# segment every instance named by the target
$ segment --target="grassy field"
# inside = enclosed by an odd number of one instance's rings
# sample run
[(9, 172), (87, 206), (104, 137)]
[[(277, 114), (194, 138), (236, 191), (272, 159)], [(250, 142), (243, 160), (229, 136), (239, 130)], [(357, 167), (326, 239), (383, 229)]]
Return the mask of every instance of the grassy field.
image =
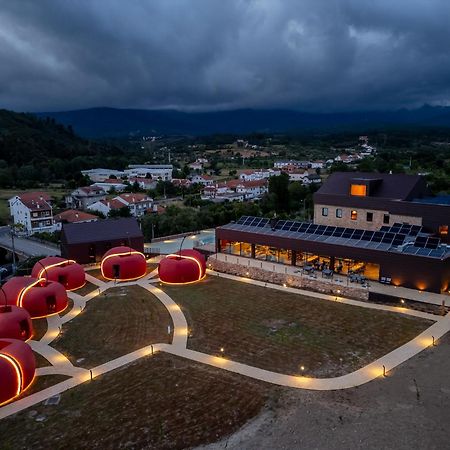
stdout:
[(48, 193), (50, 196), (59, 198), (69, 192), (65, 189), (57, 189), (53, 187), (51, 188), (39, 188), (26, 190), (8, 189), (0, 189), (0, 226), (8, 223), (9, 219), (9, 209), (8, 200), (12, 197), (18, 194), (30, 191), (40, 191)]
[(33, 336), (32, 340), (39, 340), (44, 336), (47, 331), (48, 327), (47, 320), (46, 318), (41, 318), (37, 319), (32, 319), (33, 331), (34, 329)]
[(98, 286), (88, 281), (87, 281), (83, 287), (74, 291), (73, 292), (81, 296), (85, 296), (97, 289), (98, 289)]
[(38, 353), (37, 352), (33, 352), (35, 358), (36, 364), (36, 368), (45, 367), (51, 366), (51, 363), (44, 357)]
[[(0, 422), (1, 449), (29, 448), (38, 449), (114, 449), (120, 448), (141, 449), (182, 449), (216, 441), (238, 429), (259, 412), (269, 398), (277, 396), (278, 388), (235, 374), (164, 354), (160, 354), (137, 361), (131, 365), (104, 375), (93, 381), (81, 385), (62, 394), (60, 405), (45, 407), (42, 403), (31, 408), (38, 413), (31, 417), (28, 409)], [(45, 417), (44, 422), (36, 422), (37, 415)]]
[(62, 317), (69, 313), (72, 309), (74, 304), (74, 301), (72, 299), (68, 298), (68, 305), (65, 310), (60, 313), (59, 314), (60, 317)]
[(188, 321), (191, 333), (188, 343), (189, 348), (210, 354), (220, 354), (223, 347), (225, 357), (265, 369), (291, 374), (303, 374), (319, 377), (338, 376), (364, 366), (410, 340), (429, 326), (431, 322), (411, 317), (316, 299), (308, 298), (295, 294), (215, 277), (208, 277), (203, 281), (194, 285), (176, 286), (163, 285), (162, 289), (170, 295), (181, 307)]
[[(74, 319), (63, 326), (63, 332), (52, 345), (58, 350), (68, 356), (73, 364), (88, 368), (93, 367), (153, 343), (170, 342), (172, 337), (167, 334), (167, 327), (170, 323), (173, 330), (171, 318), (164, 306), (149, 292), (138, 286), (112, 288), (88, 302), (85, 310)], [(81, 358), (85, 359), (77, 365), (76, 361)]]

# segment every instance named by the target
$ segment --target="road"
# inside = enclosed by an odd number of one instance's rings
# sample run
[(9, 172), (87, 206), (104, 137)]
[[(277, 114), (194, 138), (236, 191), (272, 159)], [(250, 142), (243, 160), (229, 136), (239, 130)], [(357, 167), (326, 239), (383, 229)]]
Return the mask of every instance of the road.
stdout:
[[(48, 245), (25, 238), (15, 236), (14, 241), (16, 252), (22, 254), (26, 256), (32, 256), (45, 255), (43, 256), (60, 255), (60, 250), (54, 246)], [(11, 250), (12, 246), (11, 237), (8, 227), (4, 226), (5, 227), (0, 227), (0, 246)]]

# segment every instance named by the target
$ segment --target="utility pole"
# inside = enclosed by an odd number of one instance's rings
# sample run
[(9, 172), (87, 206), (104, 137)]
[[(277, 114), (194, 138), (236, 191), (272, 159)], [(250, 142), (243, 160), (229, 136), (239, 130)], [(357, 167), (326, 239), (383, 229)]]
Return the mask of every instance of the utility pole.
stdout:
[(14, 230), (12, 226), (11, 225), (10, 229), (12, 244), (12, 249), (13, 267), (13, 275), (15, 275), (16, 271), (16, 260), (15, 247), (14, 234)]

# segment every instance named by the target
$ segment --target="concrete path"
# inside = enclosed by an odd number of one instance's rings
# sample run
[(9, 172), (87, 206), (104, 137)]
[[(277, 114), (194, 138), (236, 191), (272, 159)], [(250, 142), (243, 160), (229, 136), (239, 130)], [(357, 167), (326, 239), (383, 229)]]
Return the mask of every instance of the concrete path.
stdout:
[[(369, 291), (387, 295), (395, 296), (420, 302), (441, 305), (444, 300), (448, 306), (450, 303), (450, 296), (448, 295), (428, 292), (382, 284), (376, 281), (369, 280), (370, 287), (368, 289)], [(306, 274), (302, 274), (301, 267), (294, 266), (265, 261), (234, 255), (220, 253), (216, 253), (210, 257), (224, 262), (235, 263), (243, 266), (259, 268), (272, 272), (291, 275), (301, 277), (311, 278), (311, 276)], [(335, 274), (332, 279), (323, 278), (319, 275), (317, 279), (321, 282), (333, 285), (337, 290), (341, 286), (347, 286), (348, 280), (346, 276)], [(348, 283), (349, 286), (359, 287), (353, 283)]]
[(334, 296), (296, 288), (286, 287), (274, 284), (228, 274), (216, 272), (209, 269), (207, 269), (207, 274), (218, 277), (246, 283), (261, 287), (283, 291), (301, 295), (306, 297), (311, 300), (315, 298), (366, 308), (403, 314), (430, 320), (436, 321), (440, 316), (406, 308), (390, 306), (349, 299), (338, 296)]
[(111, 282), (98, 284), (98, 289), (83, 297), (75, 293), (68, 293), (74, 302), (73, 309), (62, 317), (56, 315), (48, 318), (48, 331), (40, 341), (30, 341), (32, 349), (48, 359), (52, 366), (37, 369), (36, 376), (63, 374), (72, 378), (0, 408), (0, 419), (16, 413), (85, 382), (142, 358), (161, 351), (227, 370), (273, 384), (295, 388), (318, 390), (330, 390), (343, 389), (359, 386), (381, 376), (436, 342), (450, 330), (450, 314), (443, 317), (406, 309), (362, 302), (280, 286), (225, 274), (208, 271), (210, 275), (219, 276), (269, 288), (305, 295), (310, 298), (319, 298), (331, 301), (336, 301), (351, 305), (409, 315), (435, 321), (433, 325), (409, 342), (370, 364), (354, 372), (335, 378), (317, 378), (287, 375), (269, 371), (219, 357), (187, 349), (188, 333), (188, 325), (186, 319), (179, 306), (164, 292), (153, 284), (158, 271), (153, 271), (145, 277), (136, 281), (117, 284), (121, 286), (136, 285), (143, 287), (161, 301), (170, 314), (174, 327), (173, 344), (155, 344), (147, 346), (89, 370), (73, 366), (67, 358), (49, 345), (57, 336), (62, 325), (80, 314), (88, 301), (111, 287), (118, 286)]

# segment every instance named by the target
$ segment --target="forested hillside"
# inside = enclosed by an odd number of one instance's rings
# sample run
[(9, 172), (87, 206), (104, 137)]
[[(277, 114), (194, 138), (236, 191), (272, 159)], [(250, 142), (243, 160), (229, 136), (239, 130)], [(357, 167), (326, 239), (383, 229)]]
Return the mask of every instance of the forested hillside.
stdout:
[(38, 118), (30, 114), (17, 113), (5, 110), (0, 110), (0, 188), (11, 187), (18, 187), (23, 188), (32, 187), (40, 183), (69, 182), (80, 175), (80, 170), (97, 166), (108, 167), (115, 167), (119, 164), (125, 165), (127, 161), (123, 151), (114, 145), (88, 141), (77, 136), (70, 126), (65, 126), (57, 123), (51, 118)]

